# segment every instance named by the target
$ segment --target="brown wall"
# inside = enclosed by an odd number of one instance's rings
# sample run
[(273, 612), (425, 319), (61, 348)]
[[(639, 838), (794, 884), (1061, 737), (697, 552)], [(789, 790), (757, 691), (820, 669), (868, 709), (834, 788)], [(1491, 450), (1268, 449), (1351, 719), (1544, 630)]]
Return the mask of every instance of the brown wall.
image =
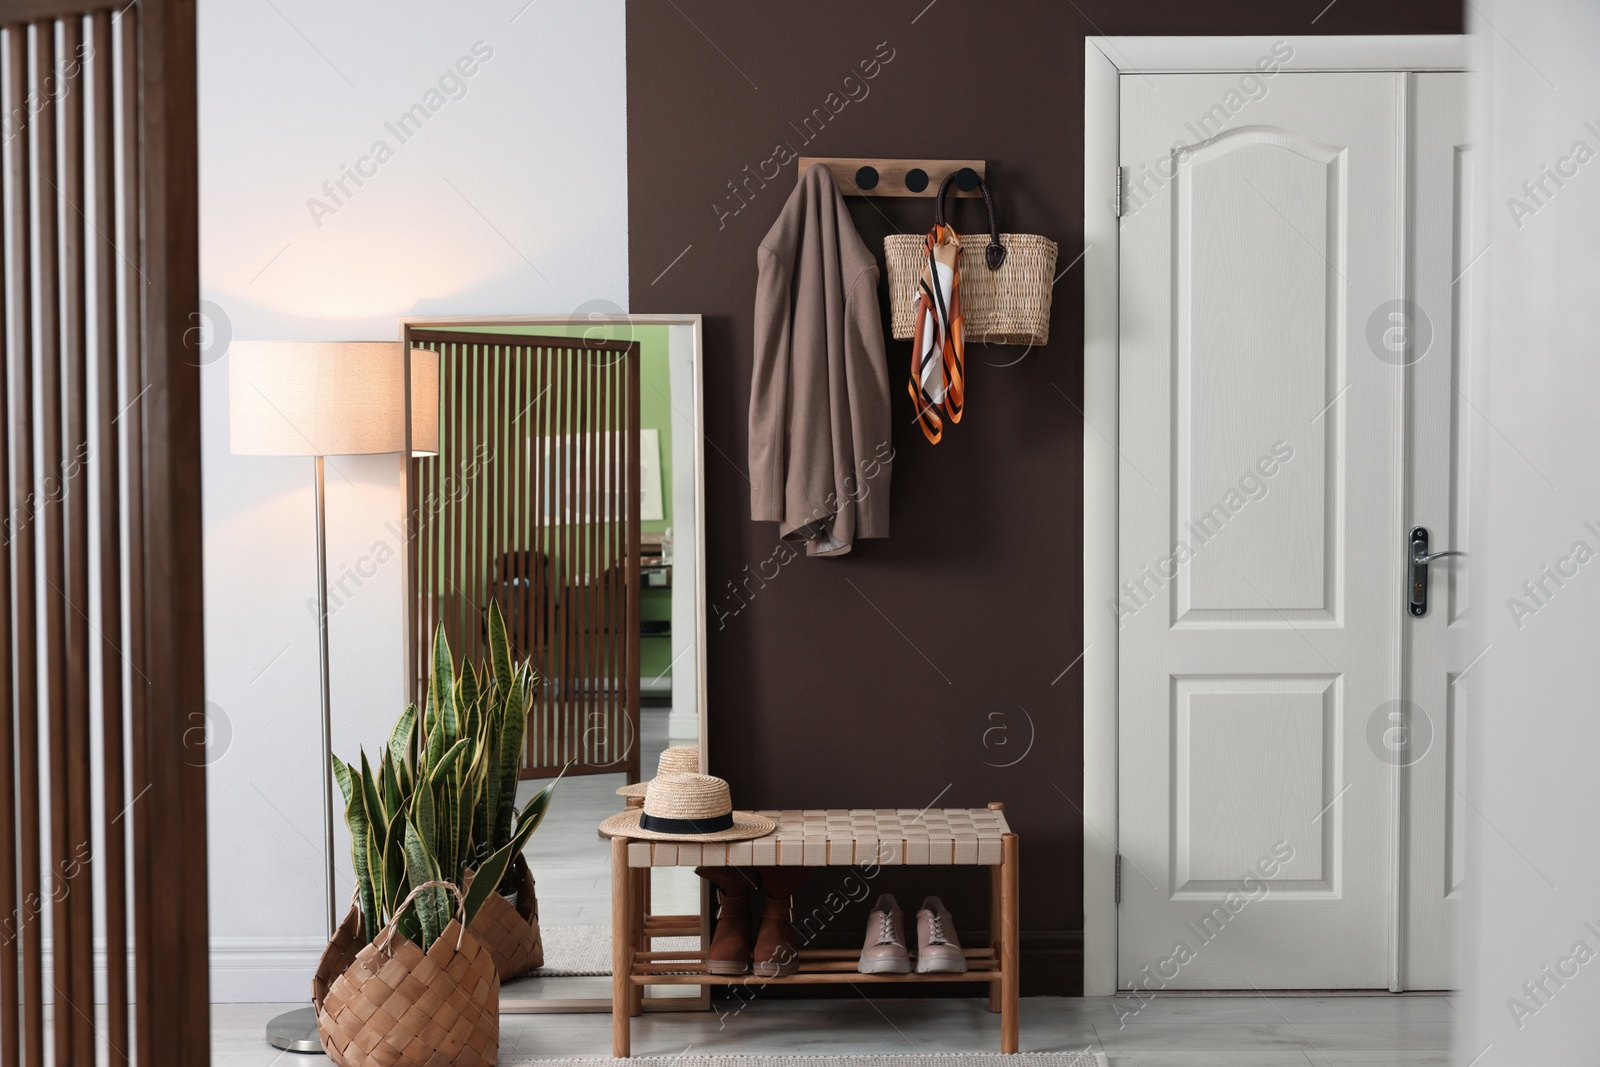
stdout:
[[(1081, 251), (1082, 37), (1093, 34), (1462, 33), (1462, 12), (1453, 0), (1338, 0), (1311, 24), (1327, 0), (1213, 3), (1088, 0), (1060, 4), (1011, 0), (832, 0), (785, 4), (739, 0), (631, 0), (626, 8), (631, 310), (705, 314), (705, 403), (711, 768), (732, 782), (737, 804), (753, 807), (872, 807), (975, 806), (999, 799), (1022, 837), (1025, 992), (1075, 992), (1081, 975), (1081, 684), (1074, 662), (1081, 650), (1081, 271), (1073, 269), (1058, 282), (1049, 346), (968, 350), (968, 413), (936, 449), (920, 438), (904, 388), (909, 344), (889, 342), (896, 419), (891, 538), (862, 543), (845, 559), (794, 559), (774, 580), (731, 592), (775, 552), (776, 527), (749, 521), (746, 439), (756, 249), (794, 185), (794, 164), (740, 202), (728, 193), (786, 142), (802, 155), (985, 158), (1004, 230), (1043, 233), (1059, 242), (1062, 268)], [(943, 893), (964, 930), (983, 926), (983, 897), (973, 873), (918, 869), (878, 880), (913, 910), (926, 892)], [(881, 249), (884, 234), (927, 230), (931, 200), (852, 200), (852, 216), (869, 247)], [(797, 125), (882, 48), (891, 58), (809, 142)], [(860, 939), (862, 904), (829, 924), (841, 943)], [(842, 876), (815, 876), (802, 906), (809, 913)], [(976, 230), (982, 209), (961, 201), (955, 221)]]

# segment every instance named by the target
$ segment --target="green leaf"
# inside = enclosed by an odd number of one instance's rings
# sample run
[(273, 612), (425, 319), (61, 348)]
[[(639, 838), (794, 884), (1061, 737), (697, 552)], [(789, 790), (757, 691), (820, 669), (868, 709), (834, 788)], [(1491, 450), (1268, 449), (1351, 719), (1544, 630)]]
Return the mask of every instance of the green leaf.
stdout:
[(516, 855), (520, 854), (541, 822), (548, 808), (555, 786), (561, 781), (559, 777), (531, 799), (521, 814), (516, 831), (510, 840), (494, 852), (481, 864), (467, 889), (465, 908), (465, 922), (469, 926), (489, 894), (498, 890), (505, 875)]
[(556, 786), (566, 771), (563, 767), (562, 775), (535, 795), (524, 808), (520, 815), (515, 833), (512, 840), (525, 843), (538, 828), (546, 814)]
[(470, 865), (478, 858), (474, 855), (473, 838), (474, 818), (479, 807), (481, 775), (475, 773), (472, 767), (466, 767), (459, 786), (455, 816), (456, 854), (461, 864)]
[(370, 828), (365, 803), (365, 791), (358, 782), (353, 781), (349, 766), (334, 758), (335, 774), (350, 798), (345, 815), (352, 839), (352, 862), (357, 884), (357, 901), (363, 917), (364, 935), (369, 940), (379, 928), (379, 914), (374, 883), (369, 865), (368, 837)]
[(431, 683), (437, 717), (435, 737), (430, 737), (430, 757), (434, 756), (433, 745), (437, 744), (440, 750), (459, 736), (459, 721), (457, 715), (453, 660), (447, 639), (441, 625), (435, 641), (433, 673)]
[(457, 682), (455, 702), (458, 710), (458, 715), (463, 726), (469, 722), (471, 713), (480, 701), (480, 683), (476, 672), (470, 662), (464, 662)]
[(456, 742), (440, 756), (439, 761), (430, 768), (428, 776), (428, 784), (436, 786), (444, 781), (456, 762), (460, 758), (473, 747), (473, 740), (469, 738), (462, 738)]
[(402, 761), (396, 765), (396, 770), (400, 793), (403, 801), (410, 796), (414, 788), (414, 776), (408, 762)]
[(412, 821), (419, 833), (430, 857), (437, 859), (435, 808), (432, 788), (424, 787), (418, 789), (414, 797), (412, 813)]
[(412, 747), (417, 715), (417, 706), (413, 703), (407, 706), (391, 732), (388, 748), (397, 764), (408, 764), (412, 756)]
[[(448, 905), (445, 891), (439, 887), (419, 892), (412, 905), (422, 932), (419, 946), (426, 952), (448, 921)], [(440, 880), (440, 875), (433, 857), (427, 850), (416, 826), (408, 821), (405, 834), (408, 877), (413, 889), (431, 880)]]
[[(513, 861), (528, 844), (528, 839), (544, 820), (544, 814), (550, 807), (550, 798), (555, 792), (555, 787), (562, 779), (558, 778), (539, 791), (522, 811), (522, 816), (517, 822), (517, 832), (478, 867), (478, 876), (467, 889), (467, 925), (472, 925), (472, 920), (491, 892), (498, 891)], [(478, 877), (483, 879), (482, 891), (474, 902), (474, 889), (478, 889)], [(566, 768), (562, 768), (562, 774), (566, 774)]]
[(464, 911), (465, 922), (469, 927), (480, 909), (491, 893), (495, 892), (518, 850), (511, 841), (493, 853), (477, 869), (467, 889)]
[(526, 674), (521, 670), (507, 693), (503, 711), (500, 738), (495, 746), (498, 756), (498, 764), (490, 773), (499, 776), (499, 806), (495, 813), (496, 824), (493, 831), (493, 840), (499, 844), (510, 836), (516, 791), (525, 754), (524, 745), (528, 709), (531, 702), (531, 689), (528, 685)]
[(331, 760), (334, 777), (343, 795), (347, 808), (353, 800), (353, 793), (352, 772), (351, 768), (335, 755), (331, 755)]
[(489, 630), (490, 657), (495, 686), (503, 693), (508, 692), (513, 680), (512, 661), (505, 622), (497, 601), (491, 601), (490, 607)]
[(363, 747), (360, 754), (362, 772), (358, 781), (362, 791), (365, 805), (369, 819), (381, 825), (387, 823), (387, 812), (382, 805), (376, 778), (373, 774), (366, 754)]
[(383, 801), (385, 813), (393, 812), (402, 806), (403, 800), (399, 785), (398, 775), (395, 768), (396, 759), (391, 749), (384, 749), (382, 756), (382, 760), (379, 770), (380, 792)]
[(500, 822), (499, 813), (504, 802), (502, 777), (499, 772), (500, 762), (502, 690), (496, 686), (486, 713), (481, 745), (483, 759), (480, 773), (483, 777), (482, 796), (482, 816), (477, 827), (480, 841), (490, 851), (504, 843), (504, 836), (497, 832)]
[(379, 902), (380, 915), (391, 918), (408, 890), (407, 881), (407, 867), (402, 826), (405, 818), (404, 810), (393, 813), (387, 828), (382, 879), (379, 885), (383, 895)]

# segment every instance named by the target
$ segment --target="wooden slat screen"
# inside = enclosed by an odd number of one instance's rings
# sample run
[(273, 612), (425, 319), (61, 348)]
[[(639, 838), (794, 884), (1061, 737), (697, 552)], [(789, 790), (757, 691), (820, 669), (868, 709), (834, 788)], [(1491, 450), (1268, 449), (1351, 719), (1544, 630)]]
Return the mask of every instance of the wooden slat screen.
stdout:
[(0, 376), (0, 940), (0, 1067), (36, 1067), (104, 1063), (197, 1066), (209, 1062), (199, 420), (197, 171), (194, 2), (139, 0), (130, 4), (28, 0), (0, 8), (0, 331), (5, 350)]
[(408, 342), (440, 353), (440, 453), (413, 461), (415, 607), (410, 636), (418, 700), (427, 682), (434, 629), (441, 625), (457, 658), (485, 658), (489, 603), (499, 602), (516, 654), (532, 657), (542, 681), (529, 720), (524, 777), (549, 777), (571, 762), (567, 774), (625, 773), (630, 783), (639, 777), (639, 346), (635, 343), (572, 338), (410, 330)]

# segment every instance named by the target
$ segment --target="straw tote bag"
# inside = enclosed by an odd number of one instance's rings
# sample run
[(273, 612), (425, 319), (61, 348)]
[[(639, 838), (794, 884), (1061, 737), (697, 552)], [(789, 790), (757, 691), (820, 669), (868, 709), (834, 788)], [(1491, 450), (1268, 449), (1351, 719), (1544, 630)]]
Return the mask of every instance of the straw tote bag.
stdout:
[(498, 1054), (499, 979), (490, 949), (461, 925), (466, 896), (450, 882), (434, 881), (416, 887), (394, 914), (401, 915), (419, 891), (442, 887), (456, 895), (459, 911), (426, 952), (390, 924), (371, 942), (361, 947), (361, 915), (353, 906), (326, 948), (313, 979), (313, 999), (321, 1042), (335, 1067), (494, 1067)]
[[(1048, 342), (1051, 305), (1057, 244), (1042, 235), (999, 233), (988, 185), (979, 177), (978, 182), (988, 214), (989, 233), (962, 237), (958, 267), (965, 341), (990, 344), (1041, 345)], [(891, 305), (893, 338), (905, 341), (913, 337), (918, 281), (926, 261), (926, 239), (924, 234), (896, 234), (885, 237), (885, 256)], [(945, 225), (944, 199), (954, 175), (944, 180), (936, 198), (935, 223)]]
[(510, 881), (516, 886), (515, 902), (498, 892), (490, 893), (468, 930), (489, 948), (502, 983), (544, 966), (544, 951), (539, 924), (534, 878), (524, 858), (519, 854), (513, 862)]

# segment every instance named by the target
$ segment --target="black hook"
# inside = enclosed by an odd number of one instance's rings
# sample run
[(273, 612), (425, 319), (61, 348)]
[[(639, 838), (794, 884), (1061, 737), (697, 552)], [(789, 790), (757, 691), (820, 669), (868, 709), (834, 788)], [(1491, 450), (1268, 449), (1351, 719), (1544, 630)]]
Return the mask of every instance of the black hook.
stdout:
[(913, 168), (906, 173), (904, 181), (907, 189), (914, 193), (921, 193), (928, 187), (929, 179), (927, 172), (921, 168)]
[(877, 169), (871, 166), (863, 166), (855, 173), (855, 183), (861, 190), (871, 190), (879, 184), (879, 175)]
[(969, 192), (977, 188), (980, 182), (980, 177), (972, 167), (963, 167), (955, 174), (955, 183), (960, 191)]

